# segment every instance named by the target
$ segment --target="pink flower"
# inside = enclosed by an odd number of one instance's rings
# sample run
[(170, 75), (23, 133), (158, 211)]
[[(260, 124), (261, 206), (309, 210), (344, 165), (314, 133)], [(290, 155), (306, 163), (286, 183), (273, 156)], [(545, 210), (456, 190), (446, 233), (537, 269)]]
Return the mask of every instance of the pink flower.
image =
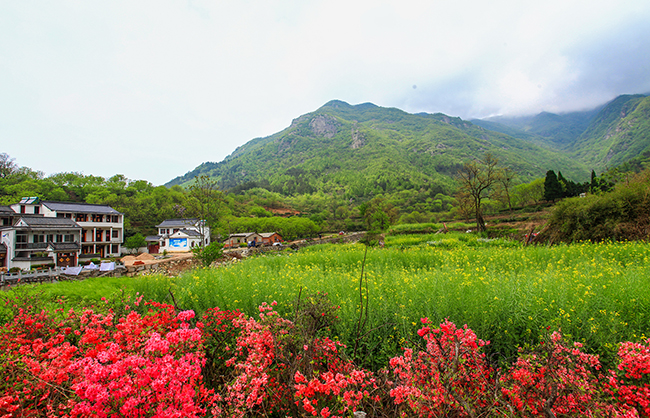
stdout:
[(177, 319), (181, 321), (188, 321), (196, 316), (193, 310), (186, 310), (188, 311), (183, 311), (178, 314)]

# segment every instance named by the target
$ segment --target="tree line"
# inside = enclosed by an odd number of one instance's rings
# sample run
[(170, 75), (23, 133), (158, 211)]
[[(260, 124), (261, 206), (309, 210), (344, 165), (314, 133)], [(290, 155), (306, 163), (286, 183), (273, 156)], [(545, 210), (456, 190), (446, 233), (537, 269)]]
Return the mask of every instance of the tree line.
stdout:
[(44, 200), (81, 202), (108, 205), (125, 214), (125, 238), (138, 234), (143, 236), (157, 234), (156, 226), (165, 219), (194, 217), (205, 219), (212, 230), (215, 239), (223, 239), (233, 232), (277, 232), (287, 240), (311, 237), (323, 232), (354, 231), (384, 231), (391, 225), (402, 223), (427, 223), (456, 218), (476, 221), (478, 231), (485, 231), (485, 214), (548, 202), (552, 202), (586, 193), (605, 192), (628, 175), (624, 169), (611, 170), (599, 177), (593, 173), (590, 182), (577, 183), (564, 177), (561, 172), (547, 171), (546, 177), (523, 183), (513, 170), (500, 164), (497, 158), (490, 154), (469, 161), (457, 168), (455, 193), (447, 195), (441, 190), (404, 189), (389, 193), (378, 192), (365, 201), (358, 201), (342, 190), (333, 190), (329, 193), (318, 191), (312, 193), (287, 196), (250, 182), (226, 191), (220, 190), (214, 180), (206, 176), (197, 176), (189, 186), (155, 186), (146, 180), (131, 180), (120, 174), (108, 178), (72, 172), (59, 173), (48, 176), (26, 167), (19, 167), (9, 155), (2, 153), (0, 157), (0, 204), (6, 205), (18, 202), (22, 197), (37, 196)]

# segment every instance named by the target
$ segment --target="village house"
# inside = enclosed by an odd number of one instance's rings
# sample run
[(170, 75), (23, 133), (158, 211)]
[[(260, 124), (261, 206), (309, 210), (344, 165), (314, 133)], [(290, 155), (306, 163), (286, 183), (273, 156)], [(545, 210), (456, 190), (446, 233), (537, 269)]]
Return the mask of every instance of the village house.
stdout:
[(162, 252), (187, 252), (196, 247), (206, 246), (210, 244), (210, 229), (204, 220), (200, 220), (195, 217), (190, 219), (168, 219), (157, 225), (158, 231), (158, 235), (150, 236), (146, 237), (148, 252), (154, 254)]
[(77, 266), (82, 228), (70, 219), (28, 215), (19, 218), (17, 222), (11, 227), (2, 227), (2, 241), (6, 249), (6, 268), (16, 267), (25, 270), (40, 266), (55, 266), (60, 267)]
[(0, 213), (2, 235), (1, 236), (0, 254), (1, 267), (28, 269), (38, 266), (53, 264), (60, 267), (75, 266), (80, 262), (96, 258), (119, 257), (123, 238), (124, 223), (123, 214), (108, 206), (69, 202), (41, 201), (35, 197), (23, 199), (18, 203), (9, 206), (13, 214), (3, 208)]
[(282, 237), (276, 232), (264, 233), (247, 232), (243, 233), (230, 234), (229, 237), (224, 244), (224, 248), (233, 248), (238, 247), (244, 244), (248, 246), (271, 245), (282, 242)]
[(270, 232), (268, 233), (261, 233), (260, 235), (262, 239), (262, 244), (267, 245), (274, 245), (278, 244), (282, 242), (282, 237), (276, 232)]
[(256, 244), (262, 242), (262, 238), (260, 234), (253, 232), (247, 232), (243, 233), (230, 234), (229, 237), (224, 244), (224, 248), (232, 248), (241, 246), (241, 244), (245, 244), (250, 246), (254, 243)]

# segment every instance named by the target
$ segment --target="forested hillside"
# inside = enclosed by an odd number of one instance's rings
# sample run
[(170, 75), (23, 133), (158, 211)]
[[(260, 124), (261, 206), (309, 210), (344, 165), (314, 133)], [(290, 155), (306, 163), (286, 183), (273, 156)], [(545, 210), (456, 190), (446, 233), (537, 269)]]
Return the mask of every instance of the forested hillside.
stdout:
[(237, 149), (222, 162), (202, 164), (194, 170), (171, 181), (168, 185), (189, 184), (196, 175), (207, 175), (217, 180), (223, 189), (257, 186), (289, 196), (308, 193), (333, 193), (349, 199), (367, 200), (379, 194), (394, 193), (406, 190), (417, 190), (432, 197), (439, 193), (451, 195), (456, 187), (454, 176), (465, 161), (490, 153), (498, 158), (502, 165), (511, 169), (527, 182), (542, 175), (549, 169), (562, 170), (567, 177), (582, 181), (587, 180), (590, 168), (557, 152), (527, 141), (480, 127), (466, 121), (441, 114), (410, 114), (394, 108), (383, 108), (370, 104), (352, 105), (339, 101), (331, 101), (316, 111), (295, 119), (290, 127), (269, 137), (255, 139)]
[(559, 115), (545, 112), (532, 116), (513, 118), (498, 117), (485, 120), (472, 120), (475, 124), (519, 138), (527, 140), (565, 152), (574, 159), (599, 172), (605, 171), (625, 163), (629, 163), (640, 167), (640, 162), (645, 161), (650, 157), (650, 96), (637, 94), (620, 96), (605, 105), (590, 111), (568, 113)]

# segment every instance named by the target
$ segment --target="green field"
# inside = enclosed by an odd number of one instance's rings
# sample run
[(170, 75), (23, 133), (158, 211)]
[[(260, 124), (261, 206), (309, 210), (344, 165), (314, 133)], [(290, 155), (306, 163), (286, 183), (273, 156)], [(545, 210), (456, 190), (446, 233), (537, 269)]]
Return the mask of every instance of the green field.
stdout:
[[(158, 276), (112, 279), (95, 279), (79, 282), (37, 286), (33, 288), (52, 300), (63, 296), (69, 304), (97, 304), (101, 296), (121, 298), (138, 293), (148, 299), (172, 303), (172, 297), (180, 309), (193, 309), (199, 314), (209, 308), (238, 309), (253, 316), (262, 302), (277, 301), (280, 313), (290, 317), (295, 298), (317, 292), (326, 292), (333, 304), (340, 306), (340, 321), (333, 329), (334, 334), (351, 348), (359, 335), (363, 335), (356, 358), (369, 368), (386, 364), (387, 358), (400, 352), (400, 348), (417, 340), (416, 330), (423, 316), (439, 322), (447, 318), (459, 325), (467, 324), (480, 338), (492, 341), (487, 350), (494, 361), (513, 359), (518, 346), (536, 342), (546, 327), (561, 331), (571, 339), (583, 342), (588, 352), (600, 354), (605, 364), (611, 360), (618, 342), (645, 338), (650, 332), (650, 244), (634, 242), (528, 247), (510, 241), (482, 239), (470, 234), (427, 235), (387, 237), (385, 248), (367, 248), (362, 245), (323, 245), (252, 258), (219, 269), (200, 269), (176, 278)], [(362, 299), (368, 307), (362, 318), (365, 323), (361, 333), (357, 329)]]

